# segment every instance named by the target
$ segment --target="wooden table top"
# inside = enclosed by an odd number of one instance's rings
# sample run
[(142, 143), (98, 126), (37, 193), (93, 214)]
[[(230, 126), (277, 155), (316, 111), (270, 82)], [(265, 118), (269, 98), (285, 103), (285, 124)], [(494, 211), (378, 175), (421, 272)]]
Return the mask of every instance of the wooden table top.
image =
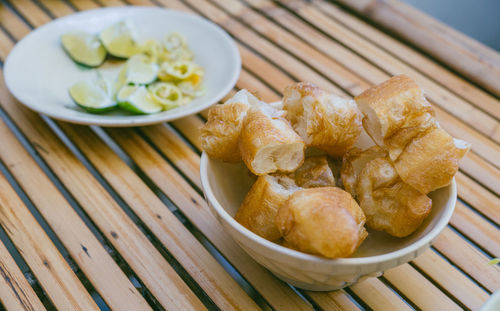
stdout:
[[(340, 291), (321, 293), (298, 290), (278, 280), (247, 256), (224, 231), (208, 209), (202, 195), (199, 176), (200, 148), (197, 136), (206, 114), (193, 115), (170, 123), (138, 128), (116, 129), (81, 126), (55, 121), (25, 109), (7, 91), (2, 74), (0, 80), (0, 299), (4, 308), (11, 310), (189, 310), (193, 309), (336, 310), (477, 310), (500, 285), (500, 268), (487, 263), (492, 257), (500, 257), (500, 100), (480, 85), (472, 84), (416, 50), (333, 3), (320, 0), (142, 0), (129, 2), (142, 5), (157, 5), (200, 14), (223, 27), (236, 40), (243, 62), (243, 70), (235, 88), (255, 89), (265, 101), (280, 100), (282, 89), (294, 81), (311, 81), (328, 90), (351, 96), (398, 73), (406, 73), (417, 81), (434, 105), (441, 125), (452, 135), (472, 143), (472, 149), (462, 161), (457, 177), (458, 199), (455, 212), (449, 225), (424, 254), (411, 262), (386, 271), (382, 277), (372, 278)], [(120, 0), (36, 0), (0, 1), (0, 58), (3, 63), (13, 45), (33, 29), (59, 17), (83, 10), (127, 4)]]

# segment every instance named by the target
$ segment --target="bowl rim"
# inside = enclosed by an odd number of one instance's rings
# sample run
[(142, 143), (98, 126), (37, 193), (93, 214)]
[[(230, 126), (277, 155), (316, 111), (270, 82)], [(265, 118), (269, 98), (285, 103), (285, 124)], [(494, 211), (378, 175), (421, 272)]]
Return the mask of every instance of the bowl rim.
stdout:
[(337, 264), (354, 266), (362, 264), (372, 264), (380, 263), (400, 258), (418, 250), (430, 244), (435, 237), (446, 227), (455, 209), (457, 195), (457, 191), (455, 178), (453, 178), (451, 183), (446, 187), (451, 187), (451, 192), (446, 204), (446, 208), (442, 217), (439, 219), (434, 228), (425, 235), (413, 243), (401, 249), (391, 252), (379, 255), (364, 257), (345, 258), (329, 259), (314, 255), (305, 253), (284, 247), (278, 244), (265, 239), (252, 232), (240, 224), (223, 208), (215, 197), (208, 179), (208, 172), (207, 170), (209, 158), (204, 151), (201, 156), (200, 169), (201, 182), (206, 198), (220, 217), (221, 217), (236, 230), (249, 238), (255, 243), (262, 245), (269, 249), (282, 255), (322, 265), (329, 264)]
[[(76, 124), (112, 127), (126, 127), (151, 125), (171, 121), (197, 113), (219, 102), (235, 85), (241, 72), (242, 66), (241, 56), (236, 43), (230, 35), (220, 26), (208, 19), (192, 13), (163, 7), (126, 6), (124, 7), (106, 7), (77, 12), (72, 14), (54, 19), (47, 23), (34, 29), (15, 44), (6, 57), (3, 68), (3, 74), (4, 82), (11, 95), (21, 104), (31, 110), (55, 119)], [(107, 14), (124, 14), (129, 12), (140, 14), (144, 13), (157, 12), (168, 15), (176, 15), (189, 22), (199, 23), (220, 37), (227, 45), (234, 60), (234, 66), (226, 84), (221, 86), (219, 90), (211, 97), (196, 105), (185, 109), (167, 111), (154, 114), (144, 115), (121, 116), (93, 114), (84, 112), (73, 115), (68, 115), (66, 109), (47, 108), (42, 105), (35, 104), (21, 93), (13, 80), (15, 68), (12, 60), (20, 50), (42, 31), (58, 24), (63, 24), (72, 19), (81, 19), (94, 16), (100, 17)]]

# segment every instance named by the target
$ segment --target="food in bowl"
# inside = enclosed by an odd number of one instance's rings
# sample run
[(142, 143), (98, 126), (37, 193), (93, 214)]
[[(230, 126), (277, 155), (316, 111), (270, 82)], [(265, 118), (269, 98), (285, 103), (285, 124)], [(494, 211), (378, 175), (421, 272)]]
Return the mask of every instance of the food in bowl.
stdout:
[(97, 35), (79, 31), (68, 32), (60, 37), (63, 48), (76, 63), (88, 67), (99, 67), (105, 62), (107, 54), (117, 58), (126, 60), (116, 77), (111, 82), (98, 71), (95, 79), (81, 81), (70, 87), (69, 92), (72, 99), (80, 107), (91, 113), (103, 113), (118, 107), (135, 114), (150, 114), (172, 109), (186, 104), (205, 93), (202, 84), (204, 72), (202, 68), (193, 62), (193, 53), (189, 48), (184, 37), (180, 34), (175, 32), (170, 33), (162, 40), (149, 40), (139, 43), (135, 37), (135, 26), (126, 20), (110, 26)]
[[(235, 95), (246, 108), (238, 113), (237, 125), (231, 127), (232, 148), (237, 140), (239, 155), (233, 147), (231, 161), (238, 161), (240, 156), (249, 170), (258, 177), (245, 198), (235, 217), (240, 224), (265, 239), (296, 250), (329, 258), (350, 257), (366, 238), (365, 228), (384, 232), (398, 238), (407, 237), (417, 230), (431, 211), (432, 201), (428, 192), (450, 184), (458, 168), (458, 160), (463, 157), (470, 147), (468, 143), (453, 138), (440, 128), (431, 107), (409, 77), (403, 75), (394, 77), (356, 97), (356, 102), (339, 98), (308, 83), (299, 83), (286, 89), (282, 107), (263, 103), (244, 90)], [(214, 124), (222, 128), (220, 115), (209, 113), (207, 124), (201, 129), (201, 140), (209, 146), (214, 137)], [(364, 150), (353, 147), (365, 130), (378, 146)], [(208, 156), (220, 159), (220, 151), (209, 147), (204, 150)], [(256, 119), (260, 122), (246, 130), (247, 138), (242, 139), (245, 127)], [(425, 167), (425, 175), (405, 165)], [(295, 131), (306, 148), (302, 147), (290, 130)], [(323, 160), (311, 157), (310, 153), (317, 155), (320, 149)], [(226, 108), (224, 104), (212, 108), (220, 112)], [(341, 170), (334, 165), (343, 157)], [(441, 144), (449, 148), (439, 150), (435, 144)], [(233, 97), (228, 103), (233, 107), (236, 102)], [(224, 137), (219, 130), (217, 139)], [(251, 154), (250, 160), (244, 158), (246, 154)], [(319, 166), (310, 164), (319, 160)], [(341, 180), (340, 188), (335, 180)]]

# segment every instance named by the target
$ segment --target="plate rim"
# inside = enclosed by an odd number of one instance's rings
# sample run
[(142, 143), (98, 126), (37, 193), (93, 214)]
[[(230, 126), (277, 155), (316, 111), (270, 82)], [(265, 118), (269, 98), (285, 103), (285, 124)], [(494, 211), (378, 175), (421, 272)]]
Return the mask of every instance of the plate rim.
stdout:
[[(195, 114), (210, 107), (220, 101), (224, 96), (228, 94), (235, 85), (240, 75), (242, 67), (241, 56), (235, 42), (229, 34), (221, 27), (215, 23), (201, 16), (195, 14), (174, 9), (154, 7), (128, 6), (126, 7), (113, 7), (101, 8), (78, 12), (62, 17), (53, 20), (48, 23), (34, 29), (17, 43), (12, 49), (5, 60), (3, 68), (3, 74), (4, 82), (10, 94), (21, 104), (31, 110), (51, 118), (75, 124), (103, 126), (108, 127), (128, 127), (149, 125), (167, 122)], [(47, 27), (51, 27), (55, 23), (59, 23), (73, 18), (76, 16), (89, 15), (91, 16), (97, 12), (130, 11), (137, 12), (138, 10), (145, 11), (161, 11), (180, 15), (189, 19), (193, 19), (206, 24), (221, 35), (228, 44), (230, 49), (236, 60), (235, 67), (232, 71), (230, 80), (223, 88), (214, 95), (212, 100), (208, 101), (204, 104), (196, 105), (182, 113), (177, 114), (154, 117), (156, 114), (144, 115), (134, 115), (124, 118), (113, 120), (113, 116), (107, 116), (101, 119), (96, 115), (88, 113), (88, 115), (67, 116), (63, 113), (59, 114), (53, 111), (48, 111), (35, 105), (22, 101), (12, 90), (12, 83), (11, 79), (14, 69), (10, 59), (23, 44), (33, 36), (36, 36), (38, 32)]]

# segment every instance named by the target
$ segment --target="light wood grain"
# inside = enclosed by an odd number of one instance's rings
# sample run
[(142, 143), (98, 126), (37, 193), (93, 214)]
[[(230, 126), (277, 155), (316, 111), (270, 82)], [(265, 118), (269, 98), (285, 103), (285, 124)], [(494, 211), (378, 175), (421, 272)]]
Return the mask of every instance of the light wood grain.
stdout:
[[(471, 124), (485, 135), (492, 135), (498, 126), (498, 120), (478, 109), (452, 92), (440, 86), (430, 79), (369, 41), (364, 39), (322, 13), (311, 6), (303, 6), (300, 10), (302, 16), (306, 16), (308, 21), (312, 23), (346, 46), (338, 48), (345, 50), (343, 53), (355, 51), (391, 75), (405, 73), (412, 77), (424, 90), (429, 100), (438, 105), (448, 112), (466, 123)], [(331, 52), (332, 47), (325, 47), (321, 42), (329, 42), (327, 37), (319, 35), (309, 26), (303, 23), (297, 18), (289, 14), (276, 14), (278, 9), (272, 6), (269, 13), (269, 0), (246, 0), (257, 6), (266, 8), (263, 12), (271, 16), (277, 16), (273, 18), (316, 48)], [(361, 74), (373, 85), (387, 79), (387, 74), (377, 75), (367, 71), (374, 66), (363, 59), (364, 62), (358, 61), (354, 62), (337, 51), (333, 56), (352, 70), (363, 68), (368, 68)]]
[(479, 283), (492, 292), (500, 288), (500, 269), (498, 266), (488, 265), (490, 259), (450, 229), (446, 228), (433, 243), (433, 246), (437, 249), (453, 263), (462, 269)]
[[(483, 51), (489, 49), (476, 41), (475, 47), (482, 46), (481, 49), (470, 47), (470, 39), (466, 42), (459, 42), (458, 38), (450, 39), (449, 28), (441, 24), (440, 27), (431, 27), (440, 23), (434, 20), (430, 26), (424, 19), (418, 17), (425, 15), (410, 7), (396, 1), (385, 1), (375, 0), (354, 2), (345, 0), (338, 0), (341, 2), (360, 12), (360, 13), (401, 36), (406, 40), (416, 45), (428, 53), (439, 59), (440, 61), (453, 68), (498, 96), (500, 96), (500, 62), (497, 57), (490, 57), (491, 53)], [(432, 20), (428, 16), (426, 20)]]
[(394, 268), (384, 271), (384, 277), (412, 302), (423, 310), (462, 310), (459, 306), (437, 288), (416, 270), (408, 264), (404, 264)]
[[(223, 309), (244, 310), (258, 310), (258, 306), (252, 300), (209, 253), (166, 207), (158, 198), (130, 168), (103, 142), (87, 127), (60, 123), (61, 127), (71, 140), (83, 151), (85, 155), (99, 171), (102, 175), (157, 237), (161, 242), (182, 265), (193, 278), (205, 291), (218, 306)], [(188, 147), (184, 144), (180, 145)]]
[(41, 311), (46, 310), (38, 297), (28, 282), (3, 243), (0, 242), (0, 299), (5, 308), (9, 310)]
[(147, 310), (149, 306), (112, 258), (62, 195), (6, 126), (4, 122), (0, 120), (0, 140), (10, 147), (8, 148), (0, 148), (0, 158), (23, 188), (28, 197), (35, 203), (39, 211), (61, 241), (72, 257), (109, 306), (114, 309)]
[(428, 250), (412, 261), (416, 266), (420, 269), (430, 278), (450, 293), (457, 299), (461, 301), (464, 305), (473, 310), (478, 310), (483, 303), (488, 299), (489, 294), (478, 286), (465, 275), (450, 264), (433, 250)]
[(25, 260), (56, 307), (62, 310), (100, 310), (91, 297), (58, 250), (10, 185), (3, 175), (0, 175), (0, 216), (0, 224), (8, 235)]
[(274, 278), (271, 274), (256, 263), (226, 234), (209, 209), (203, 198), (167, 163), (163, 159), (158, 153), (135, 133), (128, 129), (107, 129), (108, 133), (145, 173), (177, 206), (186, 216), (217, 248), (259, 292), (274, 307), (286, 310), (295, 309), (307, 309), (311, 308), (283, 283)]
[[(436, 83), (442, 85), (470, 102), (476, 106), (481, 108), (498, 119), (500, 119), (499, 100), (441, 66), (407, 45), (397, 40), (362, 20), (348, 13), (327, 1), (318, 0), (314, 0), (313, 3), (322, 12), (340, 23), (347, 28), (394, 56), (410, 65), (415, 69), (425, 74)], [(284, 3), (296, 4), (300, 7), (310, 7), (302, 1), (288, 0)], [(301, 15), (300, 8), (295, 10)]]
[[(398, 297), (397, 294), (383, 284), (379, 279), (374, 278), (370, 278), (355, 284), (350, 287), (357, 296), (362, 297), (363, 301), (370, 307), (374, 310), (386, 310), (388, 311), (393, 310), (395, 311), (412, 310), (409, 305)], [(332, 295), (330, 294), (324, 294), (327, 295)]]
[(3, 79), (1, 79), (0, 88), (1, 105), (11, 116), (35, 146), (40, 154), (107, 238), (120, 253), (162, 305), (167, 309), (191, 308), (204, 309), (203, 305), (139, 229), (84, 166), (61, 142), (39, 116), (21, 107), (7, 91)]

